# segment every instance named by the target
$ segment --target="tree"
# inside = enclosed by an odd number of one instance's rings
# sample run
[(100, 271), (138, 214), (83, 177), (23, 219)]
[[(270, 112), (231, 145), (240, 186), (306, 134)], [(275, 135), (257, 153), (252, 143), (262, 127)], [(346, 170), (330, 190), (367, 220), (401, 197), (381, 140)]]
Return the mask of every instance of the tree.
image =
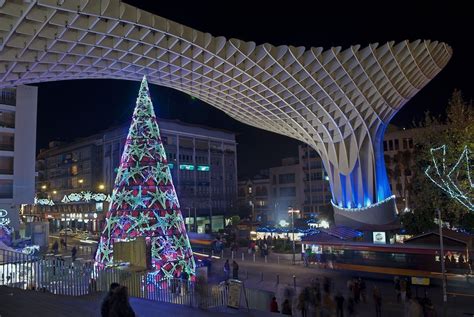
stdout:
[(191, 248), (167, 160), (149, 93), (146, 76), (142, 81), (131, 124), (117, 173), (109, 211), (106, 216), (106, 225), (102, 232), (96, 256), (96, 262), (100, 267), (113, 264), (113, 245), (116, 240), (129, 241), (141, 236), (146, 237), (147, 243), (151, 250), (151, 265), (154, 271), (148, 276), (150, 285), (154, 281), (163, 278), (180, 277), (183, 269), (191, 279), (195, 274), (195, 265)]
[[(407, 213), (402, 216), (402, 222), (409, 232), (416, 234), (431, 229), (434, 225), (433, 220), (436, 216), (436, 209), (440, 208), (443, 220), (455, 225), (461, 224), (461, 220), (468, 211), (465, 207), (458, 203), (437, 187), (425, 174), (425, 170), (432, 162), (431, 149), (446, 145), (448, 150), (445, 159), (447, 168), (454, 167), (466, 145), (469, 149), (474, 150), (474, 111), (472, 103), (468, 103), (463, 100), (461, 92), (456, 90), (449, 101), (446, 113), (446, 119), (443, 120), (427, 113), (422, 123), (418, 125), (421, 129), (414, 141), (416, 146), (413, 155), (414, 164), (413, 175), (410, 186), (413, 193), (411, 200), (412, 214)], [(460, 181), (467, 183), (467, 178)]]

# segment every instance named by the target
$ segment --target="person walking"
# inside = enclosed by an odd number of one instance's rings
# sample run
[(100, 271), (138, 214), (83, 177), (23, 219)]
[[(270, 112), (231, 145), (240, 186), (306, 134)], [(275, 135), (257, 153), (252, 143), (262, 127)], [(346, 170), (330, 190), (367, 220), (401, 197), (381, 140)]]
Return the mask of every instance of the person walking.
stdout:
[(104, 317), (109, 317), (110, 305), (111, 300), (114, 290), (120, 286), (120, 284), (114, 282), (110, 284), (109, 291), (105, 297), (104, 298), (101, 304), (101, 316)]
[(291, 316), (292, 314), (292, 310), (291, 305), (288, 299), (285, 299), (282, 306), (282, 313), (283, 315), (287, 315)]
[(401, 299), (404, 304), (406, 300), (407, 290), (407, 282), (403, 277), (400, 282), (400, 289)]
[(363, 303), (366, 303), (366, 284), (364, 280), (360, 277), (359, 278), (359, 284), (360, 292)]
[(344, 316), (343, 312), (344, 304), (344, 300), (345, 300), (341, 292), (338, 292), (335, 298), (336, 304), (336, 316), (338, 317), (342, 317)]
[(307, 316), (306, 309), (307, 304), (306, 301), (306, 297), (305, 290), (304, 290), (298, 295), (297, 308), (300, 312), (301, 310), (301, 315), (302, 317), (306, 317)]
[(234, 260), (232, 264), (233, 278), (233, 279), (237, 279), (239, 278), (238, 276), (239, 266), (235, 260)]
[(394, 279), (394, 286), (397, 298), (397, 303), (400, 303), (401, 297), (400, 280), (400, 279), (397, 275)]
[(226, 282), (229, 278), (230, 274), (230, 267), (229, 260), (227, 259), (224, 265), (224, 273), (225, 277), (224, 275)]
[(56, 239), (52, 246), (53, 253), (56, 255), (58, 253), (59, 245), (57, 241)]
[(373, 296), (375, 304), (376, 316), (377, 317), (381, 317), (381, 310), (382, 300), (380, 290), (376, 287), (378, 286), (374, 286), (373, 291)]
[(129, 302), (128, 289), (124, 286), (118, 286), (113, 292), (111, 297), (110, 304), (109, 317), (135, 317), (135, 314)]
[(359, 303), (360, 301), (360, 287), (359, 280), (355, 279), (353, 285), (353, 292), (355, 303)]
[(72, 261), (74, 262), (76, 260), (77, 250), (76, 246), (74, 246), (71, 251)]
[(355, 307), (355, 303), (353, 298), (350, 294), (349, 300), (348, 298), (348, 303), (347, 308), (349, 317), (350, 316), (355, 316), (356, 314)]
[(279, 313), (278, 306), (278, 304), (276, 300), (276, 297), (273, 297), (270, 304), (270, 312)]

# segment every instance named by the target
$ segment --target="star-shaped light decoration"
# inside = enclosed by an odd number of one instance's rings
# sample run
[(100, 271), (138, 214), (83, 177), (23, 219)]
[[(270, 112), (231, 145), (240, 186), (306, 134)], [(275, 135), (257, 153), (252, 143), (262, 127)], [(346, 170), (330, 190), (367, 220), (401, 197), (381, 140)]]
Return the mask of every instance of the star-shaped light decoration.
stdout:
[(152, 197), (150, 204), (151, 207), (154, 203), (159, 202), (162, 208), (166, 209), (167, 208), (166, 203), (167, 198), (166, 191), (162, 191), (162, 190), (158, 188), (157, 187), (155, 192), (150, 191), (150, 192), (147, 193)]
[(120, 189), (122, 190), (114, 190), (112, 197), (113, 204), (121, 208), (121, 207), (123, 203), (130, 204), (130, 199), (131, 201), (133, 191), (132, 190), (128, 190), (124, 188)]
[(133, 210), (135, 210), (140, 207), (145, 208), (147, 208), (146, 201), (150, 200), (150, 197), (143, 197), (142, 194), (142, 190), (141, 186), (139, 186), (138, 193), (130, 198), (130, 202), (129, 202)]

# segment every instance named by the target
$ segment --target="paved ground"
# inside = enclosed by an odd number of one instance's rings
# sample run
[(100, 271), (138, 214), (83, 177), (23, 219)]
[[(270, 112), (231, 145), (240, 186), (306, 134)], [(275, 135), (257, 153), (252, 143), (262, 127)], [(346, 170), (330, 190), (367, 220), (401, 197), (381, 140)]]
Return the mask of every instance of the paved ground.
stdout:
[[(405, 305), (397, 303), (393, 285), (393, 277), (380, 274), (362, 273), (356, 273), (351, 271), (322, 269), (314, 267), (305, 268), (301, 261), (297, 261), (296, 265), (292, 265), (292, 256), (278, 256), (272, 253), (266, 260), (256, 255), (254, 263), (253, 258), (244, 252), (244, 261), (242, 261), (242, 251), (233, 255), (240, 265), (239, 278), (244, 281), (247, 288), (264, 290), (275, 293), (279, 303), (283, 303), (285, 289), (292, 288), (296, 285), (297, 292), (309, 284), (311, 280), (317, 277), (321, 278), (325, 276), (332, 279), (332, 294), (340, 290), (347, 299), (348, 295), (346, 284), (348, 279), (355, 276), (362, 276), (366, 281), (368, 289), (368, 302), (364, 304), (359, 304), (356, 308), (359, 316), (375, 316), (371, 295), (372, 288), (376, 285), (381, 290), (383, 301), (383, 316), (394, 316), (399, 317), (404, 316)], [(464, 277), (450, 276), (448, 282), (448, 290), (451, 294), (448, 300), (448, 316), (474, 316), (474, 281), (467, 284)], [(413, 289), (413, 293), (423, 297), (426, 290), (427, 295), (435, 304), (438, 315), (442, 317), (442, 301), (440, 281), (432, 278), (436, 285), (426, 288)], [(224, 258), (214, 259), (209, 277), (210, 283), (217, 283), (223, 280), (224, 276), (223, 269), (224, 259), (233, 257), (228, 251), (224, 254)], [(153, 307), (157, 305), (166, 306), (170, 304), (152, 303), (145, 301), (144, 305), (139, 305), (141, 309), (147, 309), (142, 307)], [(173, 304), (170, 309), (176, 309)], [(216, 254), (219, 258), (223, 254)], [(146, 316), (154, 316), (147, 313)]]
[[(0, 317), (16, 317), (20, 316), (37, 317), (53, 316), (56, 317), (91, 317), (100, 316), (100, 303), (103, 295), (78, 297), (62, 296), (32, 291), (25, 291), (17, 289), (0, 286)], [(257, 312), (248, 312), (244, 310), (234, 310), (229, 308), (219, 312), (213, 311), (206, 311), (191, 307), (131, 298), (131, 304), (137, 316), (142, 317), (154, 316), (193, 317), (209, 316), (213, 317), (238, 316), (252, 317), (263, 316), (263, 317), (276, 315), (271, 313)]]
[[(253, 258), (245, 258), (245, 261), (237, 260), (240, 267), (238, 277), (244, 281), (246, 287), (266, 290), (275, 292), (277, 298), (280, 303), (284, 300), (284, 288), (293, 288), (296, 281), (297, 293), (303, 287), (308, 285), (312, 279), (318, 277), (322, 280), (324, 276), (331, 278), (332, 284), (332, 295), (340, 290), (347, 300), (349, 294), (346, 285), (348, 279), (355, 276), (362, 276), (366, 281), (368, 289), (368, 300), (366, 304), (360, 304), (356, 307), (359, 316), (375, 316), (374, 305), (372, 298), (372, 290), (375, 285), (381, 290), (383, 301), (383, 316), (394, 316), (399, 317), (404, 316), (406, 307), (401, 303), (397, 303), (395, 292), (393, 286), (393, 277), (376, 274), (357, 273), (339, 270), (319, 269), (314, 267), (306, 268), (300, 262), (293, 266), (290, 261), (280, 258), (279, 265), (274, 256), (267, 258), (267, 264), (264, 260), (256, 258), (256, 262), (253, 262)], [(468, 284), (464, 282), (454, 286), (454, 281), (450, 281), (448, 291), (458, 294), (465, 294), (469, 296), (449, 296), (448, 301), (448, 316), (474, 316), (474, 283)], [(439, 285), (411, 289), (415, 295), (418, 290), (418, 296), (423, 297), (425, 292), (435, 305), (438, 315), (442, 317), (442, 291)], [(224, 279), (223, 268), (224, 260), (218, 258), (212, 265), (210, 277), (212, 283)]]

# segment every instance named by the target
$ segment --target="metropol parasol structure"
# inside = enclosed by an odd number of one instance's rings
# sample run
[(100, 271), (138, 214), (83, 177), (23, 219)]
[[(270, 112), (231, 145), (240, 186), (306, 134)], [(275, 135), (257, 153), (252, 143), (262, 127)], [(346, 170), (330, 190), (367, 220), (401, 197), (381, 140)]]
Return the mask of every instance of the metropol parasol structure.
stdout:
[(0, 0), (0, 88), (48, 81), (101, 78), (140, 80), (146, 75), (150, 83), (173, 88), (195, 97), (223, 111), (233, 118), (249, 125), (284, 135), (307, 143), (320, 154), (330, 181), (336, 223), (348, 225), (367, 224), (377, 226), (393, 223), (396, 218), (395, 200), (391, 193), (385, 169), (382, 144), (385, 129), (393, 116), (447, 64), (452, 54), (452, 49), (445, 43), (427, 40), (403, 41), (398, 43), (372, 44), (365, 47), (357, 45), (346, 48), (334, 47), (328, 49), (270, 45), (212, 36), (115, 0)]

